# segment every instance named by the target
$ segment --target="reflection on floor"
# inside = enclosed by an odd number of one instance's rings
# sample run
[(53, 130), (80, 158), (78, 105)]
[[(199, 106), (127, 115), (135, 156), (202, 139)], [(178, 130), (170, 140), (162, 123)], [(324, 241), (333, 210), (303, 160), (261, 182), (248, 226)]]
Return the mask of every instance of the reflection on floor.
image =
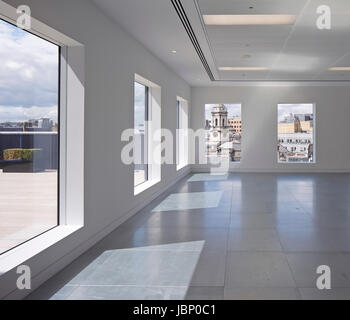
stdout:
[(200, 174), (196, 174), (192, 176), (192, 177), (188, 179), (188, 182), (192, 182), (207, 181), (216, 181), (225, 180), (228, 178), (228, 174), (217, 173), (207, 174), (204, 173)]
[[(64, 298), (71, 299), (137, 299), (148, 300), (169, 299), (179, 300), (184, 299), (194, 271), (203, 247), (203, 241), (194, 241), (196, 242), (179, 243), (167, 245), (141, 247), (129, 249), (109, 250), (105, 251), (55, 294), (51, 299), (60, 299)], [(155, 265), (154, 261), (161, 262)]]
[(58, 217), (57, 208), (57, 172), (23, 173), (6, 173), (0, 172), (0, 254), (56, 226)]
[(155, 208), (153, 210), (154, 212), (161, 211), (187, 210), (194, 209), (214, 208), (218, 207), (221, 198), (222, 192), (220, 191), (212, 191), (210, 192), (202, 192), (180, 193), (174, 193), (170, 195), (164, 200)]
[[(179, 183), (109, 235), (27, 298), (32, 299), (182, 299), (185, 295), (187, 299), (350, 299), (350, 174), (230, 174), (219, 178), (203, 174), (195, 175)], [(332, 272), (332, 290), (320, 290), (316, 289), (317, 269), (318, 265), (329, 265)], [(191, 199), (197, 204), (204, 194), (212, 199), (200, 207), (191, 205)], [(175, 198), (183, 204), (174, 206)]]

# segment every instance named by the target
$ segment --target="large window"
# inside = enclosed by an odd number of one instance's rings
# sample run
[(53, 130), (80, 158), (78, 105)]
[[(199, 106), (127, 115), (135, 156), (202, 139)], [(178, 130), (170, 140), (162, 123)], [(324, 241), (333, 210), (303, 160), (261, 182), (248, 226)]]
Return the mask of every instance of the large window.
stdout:
[(148, 179), (148, 125), (149, 103), (149, 87), (142, 84), (138, 82), (134, 82), (134, 131), (135, 129), (134, 138), (134, 160), (135, 164), (134, 171), (134, 186), (137, 186), (147, 181)]
[(215, 157), (228, 157), (231, 162), (239, 162), (241, 158), (242, 122), (241, 111), (241, 104), (205, 104), (205, 118), (206, 140), (206, 155), (208, 158)]
[(177, 170), (179, 170), (187, 165), (188, 165), (188, 105), (187, 101), (182, 98), (178, 97), (177, 100), (177, 122), (176, 139), (176, 158)]
[(0, 254), (9, 250), (58, 225), (58, 200), (59, 136), (60, 132), (59, 113), (59, 71), (60, 47), (33, 34), (23, 30), (7, 22), (0, 20), (0, 169)]
[(277, 150), (278, 154), (278, 161), (282, 163), (311, 163), (315, 162), (315, 157), (314, 144), (315, 146), (314, 104), (278, 104), (278, 146)]
[(134, 195), (137, 195), (159, 182), (161, 178), (161, 91), (161, 87), (137, 74), (135, 74), (134, 89), (134, 144), (133, 148), (134, 164)]

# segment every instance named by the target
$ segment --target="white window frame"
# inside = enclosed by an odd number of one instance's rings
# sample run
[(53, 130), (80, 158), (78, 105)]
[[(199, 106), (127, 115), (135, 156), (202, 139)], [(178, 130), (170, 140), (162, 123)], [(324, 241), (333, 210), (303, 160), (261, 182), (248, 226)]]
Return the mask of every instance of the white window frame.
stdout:
[[(161, 181), (161, 87), (149, 80), (135, 73), (134, 81), (148, 87), (148, 122), (146, 123), (147, 127), (145, 129), (148, 133), (147, 137), (148, 139), (147, 147), (148, 163), (148, 180), (134, 187), (134, 196), (138, 195)], [(133, 180), (134, 178), (134, 170), (133, 172)]]
[[(52, 229), (10, 250), (0, 256), (0, 274), (4, 273), (19, 265), (83, 227), (84, 223), (84, 97), (85, 91), (84, 76), (84, 45), (68, 37), (31, 16), (31, 27), (30, 32), (58, 45), (61, 47), (60, 66), (60, 124), (59, 195), (59, 225)], [(0, 17), (4, 20), (16, 25), (18, 15), (15, 8), (0, 0)]]
[[(134, 89), (136, 83), (141, 85), (144, 86), (146, 95), (145, 98), (145, 116), (144, 121), (145, 125), (144, 130), (144, 147), (143, 149), (144, 153), (142, 158), (145, 159), (147, 158), (146, 168), (147, 167), (146, 177), (145, 181), (141, 182), (142, 183), (135, 184), (135, 175), (134, 178), (134, 187), (136, 187), (148, 181), (149, 179), (150, 168), (148, 160), (148, 144), (149, 130), (148, 125), (149, 115), (150, 95), (150, 88), (147, 86), (135, 80), (134, 85)], [(134, 101), (134, 113), (135, 111), (135, 99)], [(136, 95), (134, 91), (134, 99)], [(133, 148), (135, 149), (135, 143)], [(135, 151), (134, 149), (134, 153), (135, 155)], [(135, 137), (134, 140), (135, 142)]]
[(188, 166), (189, 159), (188, 126), (188, 101), (181, 97), (177, 96), (177, 108), (176, 112), (177, 116), (176, 137), (176, 170), (178, 171), (187, 166)]
[[(285, 102), (281, 103), (278, 103), (277, 106), (277, 144), (279, 139), (278, 126), (278, 107), (281, 105), (292, 105), (305, 104), (309, 104), (313, 106), (312, 110), (313, 114), (313, 161), (311, 162), (294, 162), (280, 161), (278, 151), (277, 154), (277, 163), (283, 165), (303, 165), (301, 166), (310, 165), (315, 165), (316, 163), (316, 153), (317, 155), (316, 148), (316, 103), (306, 102), (301, 103), (291, 102)], [(291, 141), (292, 143), (292, 138)]]

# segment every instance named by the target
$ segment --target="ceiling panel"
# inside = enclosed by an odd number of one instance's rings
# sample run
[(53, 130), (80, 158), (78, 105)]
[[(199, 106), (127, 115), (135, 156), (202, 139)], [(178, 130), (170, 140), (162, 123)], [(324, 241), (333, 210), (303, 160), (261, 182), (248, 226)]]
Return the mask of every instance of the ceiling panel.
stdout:
[[(237, 0), (197, 0), (198, 3), (201, 10), (202, 14), (255, 14), (259, 13), (280, 14), (298, 14), (308, 1), (306, 0), (261, 0), (257, 1)], [(255, 9), (249, 9), (252, 5)]]
[[(215, 63), (217, 68), (222, 67), (266, 67), (270, 68), (269, 73), (248, 71), (243, 75), (239, 73), (230, 71), (220, 71), (219, 75), (221, 79), (237, 80), (242, 78), (258, 80), (264, 78), (270, 80), (328, 80), (344, 80), (350, 77), (350, 72), (329, 72), (328, 68), (334, 66), (350, 66), (350, 42), (350, 0), (295, 0), (291, 1), (271, 0), (252, 1), (236, 0), (195, 0), (198, 5), (200, 15), (209, 14), (297, 14), (297, 19), (295, 25), (265, 26), (215, 26), (203, 24)], [(320, 30), (317, 26), (317, 20), (319, 16), (316, 11), (319, 5), (330, 5), (332, 16), (332, 30)]]
[[(350, 66), (350, 0), (172, 0), (180, 1), (196, 36), (200, 47), (212, 73), (216, 80), (284, 80), (288, 81), (299, 80), (320, 80), (341, 81), (350, 79), (350, 71), (328, 71), (328, 67), (341, 66)], [(95, 4), (158, 57), (191, 85), (206, 85), (211, 83), (207, 73), (174, 8), (171, 0), (92, 0)], [(202, 14), (296, 14), (297, 19), (294, 25), (269, 26), (206, 26), (202, 18)], [(319, 30), (316, 23), (318, 16), (315, 10), (321, 5), (328, 5), (331, 10), (332, 25), (331, 30)], [(268, 67), (270, 71), (219, 71), (218, 67)], [(171, 54), (171, 50), (176, 50), (177, 54)]]

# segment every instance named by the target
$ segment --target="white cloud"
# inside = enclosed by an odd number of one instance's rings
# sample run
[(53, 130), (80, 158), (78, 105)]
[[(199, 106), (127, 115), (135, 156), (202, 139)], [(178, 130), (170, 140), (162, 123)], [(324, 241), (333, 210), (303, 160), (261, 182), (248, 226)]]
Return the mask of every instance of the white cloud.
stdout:
[(278, 107), (278, 121), (282, 121), (287, 116), (292, 113), (293, 114), (308, 114), (313, 113), (313, 104), (279, 104)]
[[(40, 38), (7, 23), (0, 20), (0, 107), (0, 123), (4, 120), (10, 120), (2, 118), (7, 114), (15, 118), (18, 111), (18, 118), (30, 116), (30, 118), (35, 118), (34, 114), (46, 114), (49, 106), (55, 106), (57, 114), (58, 92), (58, 47)], [(33, 112), (32, 117), (27, 113)], [(39, 111), (40, 107), (44, 110)]]
[(28, 107), (0, 106), (0, 122), (13, 121), (23, 121), (33, 119), (45, 118), (49, 118), (57, 122), (58, 114), (58, 110), (57, 105), (54, 106), (34, 106)]

